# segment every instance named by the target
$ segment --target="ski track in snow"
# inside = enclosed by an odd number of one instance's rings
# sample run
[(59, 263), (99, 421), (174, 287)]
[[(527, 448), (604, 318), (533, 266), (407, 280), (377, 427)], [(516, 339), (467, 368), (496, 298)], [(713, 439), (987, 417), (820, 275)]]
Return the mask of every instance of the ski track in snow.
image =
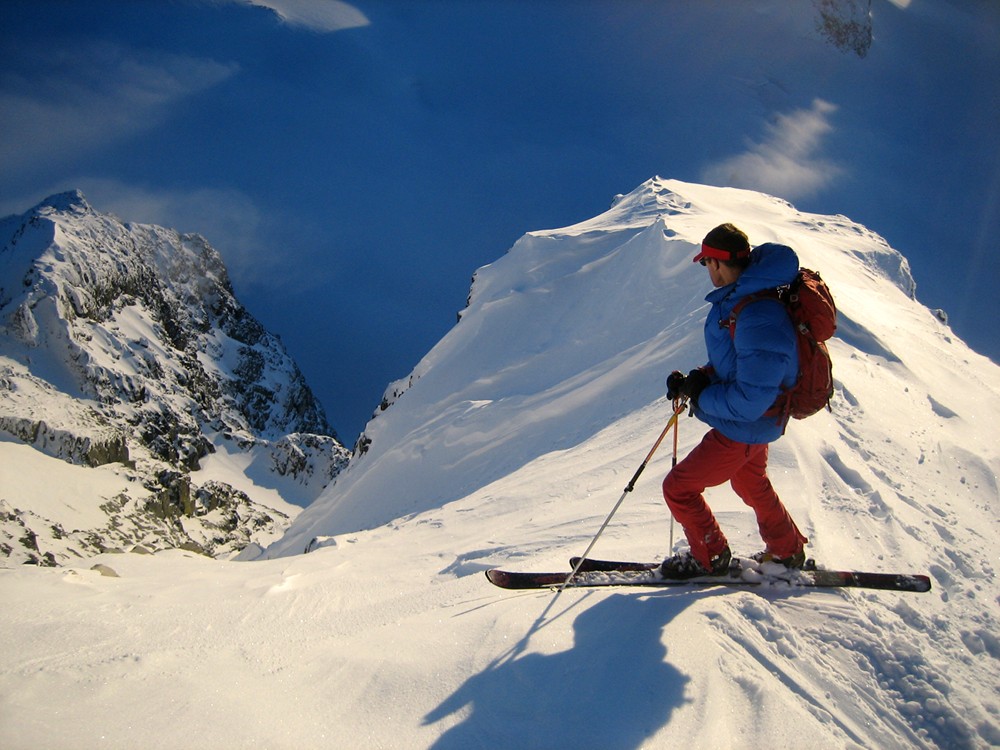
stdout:
[[(728, 658), (738, 663), (753, 660), (764, 670), (741, 667), (750, 695), (761, 693), (760, 674), (766, 672), (799, 697), (819, 721), (830, 724), (858, 745), (895, 746), (976, 747), (979, 740), (952, 702), (952, 688), (946, 675), (922, 656), (947, 623), (927, 621), (904, 600), (887, 612), (865, 606), (867, 601), (878, 598), (864, 595), (838, 601), (832, 598), (797, 597), (775, 602), (763, 597), (747, 597), (730, 605), (741, 618), (707, 615), (731, 651)], [(840, 675), (840, 682), (830, 683), (830, 674)]]

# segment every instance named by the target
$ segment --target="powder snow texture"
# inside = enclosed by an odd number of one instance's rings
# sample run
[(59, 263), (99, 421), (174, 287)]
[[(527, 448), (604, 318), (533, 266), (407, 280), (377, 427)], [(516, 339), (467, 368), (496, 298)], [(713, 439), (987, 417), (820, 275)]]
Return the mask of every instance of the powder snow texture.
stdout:
[[(1000, 432), (1000, 373), (915, 300), (906, 259), (872, 232), (841, 216), (806, 215), (767, 195), (653, 179), (622, 198), (605, 214), (570, 228), (528, 233), (502, 259), (478, 271), (462, 321), (389, 393), (391, 404), (365, 430), (372, 444), (257, 562), (221, 562), (185, 553), (106, 555), (71, 569), (0, 569), (0, 747), (673, 748), (677, 747), (976, 748), (1000, 744), (1000, 653), (995, 566)], [(662, 391), (667, 372), (701, 364), (707, 275), (690, 260), (707, 229), (729, 219), (747, 231), (753, 243), (786, 242), (830, 282), (843, 317), (832, 349), (837, 386), (833, 410), (793, 424), (771, 451), (772, 478), (821, 562), (833, 567), (931, 573), (935, 588), (928, 594), (853, 591), (803, 592), (776, 586), (759, 590), (504, 592), (490, 586), (480, 573), (490, 567), (561, 570), (586, 547), (670, 416)], [(667, 440), (601, 539), (596, 556), (651, 558), (668, 553), (671, 524), (658, 492), (672, 453)], [(726, 486), (707, 492), (735, 549), (750, 553), (760, 547), (752, 516)], [(706, 428), (687, 417), (680, 420), (680, 455), (697, 443)], [(298, 554), (316, 537), (323, 547), (308, 555)]]

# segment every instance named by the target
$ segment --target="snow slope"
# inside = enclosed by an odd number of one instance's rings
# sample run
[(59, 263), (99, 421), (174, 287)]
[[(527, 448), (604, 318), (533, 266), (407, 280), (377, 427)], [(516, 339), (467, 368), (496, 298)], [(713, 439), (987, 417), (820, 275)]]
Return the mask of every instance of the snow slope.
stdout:
[[(10, 647), (0, 657), (0, 747), (189, 747), (579, 748), (766, 747), (977, 748), (1000, 744), (998, 588), (995, 567), (1000, 372), (915, 301), (906, 260), (875, 234), (841, 216), (810, 215), (762, 194), (654, 179), (621, 198), (605, 214), (569, 228), (527, 234), (499, 261), (478, 271), (463, 318), (403, 382), (390, 386), (386, 408), (367, 426), (368, 448), (258, 562), (221, 562), (185, 553), (106, 555), (75, 569), (0, 569), (0, 636)], [(772, 478), (822, 563), (859, 569), (929, 571), (935, 583), (931, 593), (804, 592), (786, 589), (637, 592), (502, 592), (480, 575), (485, 568), (566, 569), (568, 556), (582, 552), (670, 416), (661, 387), (668, 370), (700, 364), (706, 273), (689, 261), (706, 230), (727, 219), (746, 229), (753, 242), (786, 241), (831, 283), (843, 317), (832, 347), (838, 384), (833, 410), (794, 424), (772, 450)], [(645, 558), (667, 554), (671, 530), (658, 488), (671, 456), (664, 444), (598, 544), (594, 554)], [(726, 487), (708, 493), (736, 550), (759, 548), (752, 517)], [(684, 417), (679, 434), (681, 455), (699, 440), (705, 427)]]

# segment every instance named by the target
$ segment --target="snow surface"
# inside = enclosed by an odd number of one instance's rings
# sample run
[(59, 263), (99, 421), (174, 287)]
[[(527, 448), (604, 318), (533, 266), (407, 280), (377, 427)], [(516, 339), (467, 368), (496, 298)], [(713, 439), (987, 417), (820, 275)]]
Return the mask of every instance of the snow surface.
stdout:
[[(1000, 636), (995, 558), (1000, 430), (1000, 373), (915, 300), (906, 259), (871, 231), (841, 216), (808, 215), (764, 194), (653, 179), (617, 201), (607, 213), (569, 228), (528, 233), (501, 259), (478, 271), (463, 318), (402, 382), (389, 386), (390, 404), (365, 429), (371, 444), (256, 562), (217, 561), (187, 553), (105, 555), (74, 568), (1, 569), (0, 746), (7, 748), (113, 747), (575, 748), (986, 747), (1000, 745)], [(858, 569), (930, 572), (935, 588), (928, 594), (852, 591), (808, 592), (776, 586), (758, 590), (505, 592), (487, 584), (484, 569), (567, 570), (567, 557), (583, 552), (670, 416), (662, 391), (666, 373), (703, 362), (702, 324), (709, 279), (690, 259), (706, 230), (727, 219), (746, 229), (753, 242), (784, 241), (831, 283), (841, 314), (841, 328), (832, 343), (837, 384), (833, 410), (793, 424), (772, 450), (771, 478), (823, 564)], [(665, 441), (594, 550), (599, 557), (655, 558), (669, 552), (671, 528), (658, 487), (672, 460)], [(735, 550), (748, 553), (760, 548), (752, 515), (725, 486), (708, 493)], [(705, 425), (684, 417), (678, 429), (681, 456), (701, 438)]]

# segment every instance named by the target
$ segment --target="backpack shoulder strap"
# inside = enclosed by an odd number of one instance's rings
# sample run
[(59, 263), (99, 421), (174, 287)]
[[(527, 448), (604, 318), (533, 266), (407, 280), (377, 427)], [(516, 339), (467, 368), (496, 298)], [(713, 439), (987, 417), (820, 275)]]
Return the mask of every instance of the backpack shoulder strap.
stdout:
[(720, 328), (728, 328), (731, 338), (735, 338), (735, 328), (738, 316), (747, 305), (753, 302), (763, 299), (771, 299), (779, 301), (783, 301), (783, 293), (782, 288), (773, 288), (759, 291), (748, 295), (739, 300), (731, 312), (728, 318), (719, 321)]

